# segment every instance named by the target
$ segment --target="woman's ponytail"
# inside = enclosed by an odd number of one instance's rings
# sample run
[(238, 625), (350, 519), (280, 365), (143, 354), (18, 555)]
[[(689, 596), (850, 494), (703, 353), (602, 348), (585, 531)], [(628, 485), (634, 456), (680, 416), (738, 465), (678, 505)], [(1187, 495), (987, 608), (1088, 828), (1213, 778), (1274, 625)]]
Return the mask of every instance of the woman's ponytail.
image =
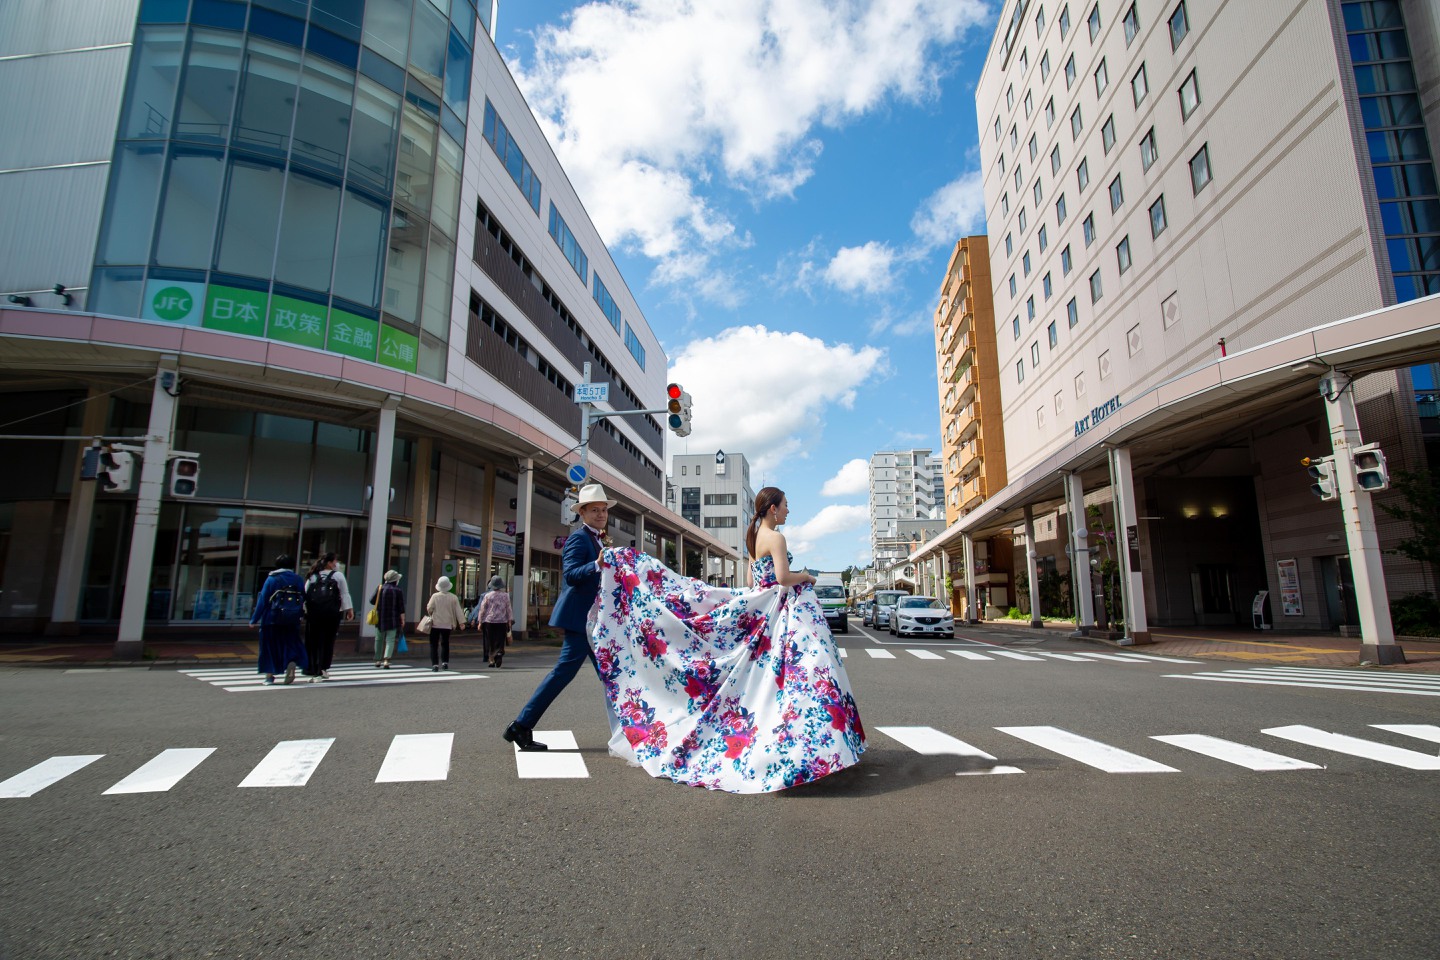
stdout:
[(759, 527), (771, 508), (781, 503), (785, 497), (785, 493), (777, 487), (764, 487), (757, 493), (754, 508), (754, 514), (747, 528), (745, 542), (750, 556), (754, 560), (756, 552), (756, 544)]

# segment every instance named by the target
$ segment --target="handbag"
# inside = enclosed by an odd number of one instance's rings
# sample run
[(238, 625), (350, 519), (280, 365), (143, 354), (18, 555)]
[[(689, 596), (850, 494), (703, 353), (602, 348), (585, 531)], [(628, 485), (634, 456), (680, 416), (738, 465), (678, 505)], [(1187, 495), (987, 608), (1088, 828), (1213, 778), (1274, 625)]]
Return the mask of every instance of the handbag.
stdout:
[(378, 608), (372, 607), (366, 616), (365, 622), (371, 626), (378, 626), (379, 622)]
[(431, 631), (433, 623), (431, 615), (426, 615), (420, 619), (415, 628), (417, 633), (428, 635)]

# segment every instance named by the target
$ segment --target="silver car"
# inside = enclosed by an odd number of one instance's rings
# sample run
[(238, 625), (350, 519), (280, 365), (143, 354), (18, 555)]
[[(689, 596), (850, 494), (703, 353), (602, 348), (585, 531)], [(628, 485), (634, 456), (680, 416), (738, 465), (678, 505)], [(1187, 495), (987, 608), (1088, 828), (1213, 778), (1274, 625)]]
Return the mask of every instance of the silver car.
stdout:
[(948, 604), (937, 598), (925, 596), (907, 596), (899, 598), (891, 618), (890, 632), (900, 638), (908, 635), (921, 636), (928, 635), (954, 638), (954, 620)]

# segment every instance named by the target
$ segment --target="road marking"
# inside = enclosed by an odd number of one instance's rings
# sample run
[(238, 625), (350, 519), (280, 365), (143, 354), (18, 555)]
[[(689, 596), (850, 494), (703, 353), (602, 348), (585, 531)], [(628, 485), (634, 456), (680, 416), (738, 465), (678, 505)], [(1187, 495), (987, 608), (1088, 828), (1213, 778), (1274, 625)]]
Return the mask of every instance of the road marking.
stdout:
[(946, 651), (951, 654), (964, 659), (975, 661), (993, 661), (992, 657), (970, 651), (953, 649)]
[(1191, 664), (1198, 664), (1205, 663), (1205, 661), (1201, 661), (1171, 657), (1148, 654), (1134, 653), (1126, 653), (1115, 655), (1140, 660), (1170, 663)]
[(919, 659), (926, 660), (945, 660), (943, 656), (932, 651), (923, 649), (907, 649), (906, 652)]
[(334, 738), (284, 741), (277, 744), (238, 786), (243, 787), (263, 787), (304, 786), (334, 742)]
[(1229, 671), (1261, 676), (1298, 677), (1317, 681), (1329, 680), (1366, 683), (1373, 682), (1390, 685), (1440, 689), (1440, 676), (1429, 676), (1405, 673), (1379, 673), (1363, 669), (1337, 670), (1283, 666), (1250, 668), (1240, 671)]
[(227, 692), (245, 692), (308, 689), (461, 681), (488, 678), (485, 674), (464, 673), (454, 670), (437, 673), (414, 665), (396, 664), (391, 671), (378, 670), (368, 663), (349, 663), (331, 667), (331, 680), (308, 683), (309, 678), (301, 676), (293, 686), (280, 683), (264, 684), (264, 677), (251, 668), (240, 667), (191, 668), (177, 672), (220, 688)]
[(1385, 678), (1377, 678), (1373, 681), (1361, 683), (1346, 683), (1322, 680), (1288, 680), (1276, 677), (1236, 674), (1214, 674), (1200, 673), (1163, 676), (1169, 677), (1233, 683), (1300, 687), (1304, 688), (1404, 694), (1428, 696), (1440, 696), (1440, 689), (1421, 688), (1417, 689), (1386, 682)]
[(1043, 657), (1048, 657), (1068, 661), (1085, 663), (1096, 662), (1080, 656), (1068, 654), (1051, 652), (1037, 651), (1037, 654)]
[(1174, 768), (1095, 740), (1089, 739), (1052, 726), (1028, 726), (1024, 727), (998, 727), (994, 729), (1110, 773), (1180, 772)]
[(52, 757), (0, 783), (0, 798), (22, 798), (29, 797), (101, 758), (105, 754), (95, 755), (73, 755)]
[(1140, 663), (1144, 661), (1129, 656), (1123, 655), (1103, 653), (1080, 652), (1076, 655), (1086, 658), (1090, 658), (1125, 663)]
[(518, 746), (514, 747), (518, 777), (522, 779), (588, 779), (589, 774), (582, 755), (577, 752), (564, 752), (579, 750), (573, 731), (536, 731), (532, 734), (536, 740), (548, 744), (548, 751), (521, 751)]
[(442, 781), (448, 778), (454, 733), (396, 735), (393, 739), (381, 768), (375, 779), (375, 783), (413, 782), (420, 781)]
[(895, 659), (895, 655), (891, 652), (887, 650), (875, 648), (865, 648), (867, 654), (874, 659)]
[(216, 748), (171, 748), (163, 751), (110, 788), (104, 791), (102, 795), (161, 792), (167, 792), (214, 752)]
[(1403, 767), (1412, 770), (1440, 770), (1440, 758), (1419, 752), (1335, 733), (1328, 733), (1317, 728), (1303, 725), (1291, 725), (1261, 730), (1266, 734), (1341, 753)]
[(1189, 734), (1179, 735), (1151, 736), (1156, 740), (1256, 771), (1274, 771), (1308, 769), (1325, 769), (1322, 766), (1241, 744), (1205, 735)]
[[(950, 755), (988, 760), (994, 763), (997, 758), (965, 742), (930, 727), (911, 726), (907, 727), (880, 727), (876, 729), (922, 755)], [(956, 776), (1024, 773), (1021, 769), (1013, 766), (993, 765), (987, 769), (957, 771)]]
[(1005, 657), (1017, 660), (1043, 662), (1043, 658), (1038, 656), (1010, 651), (997, 649), (990, 651), (993, 655)]
[(1440, 726), (1421, 724), (1372, 724), (1371, 726), (1384, 730), (1433, 742), (1440, 743)]
[(837, 648), (839, 656), (843, 659), (848, 659), (848, 650), (845, 648)]

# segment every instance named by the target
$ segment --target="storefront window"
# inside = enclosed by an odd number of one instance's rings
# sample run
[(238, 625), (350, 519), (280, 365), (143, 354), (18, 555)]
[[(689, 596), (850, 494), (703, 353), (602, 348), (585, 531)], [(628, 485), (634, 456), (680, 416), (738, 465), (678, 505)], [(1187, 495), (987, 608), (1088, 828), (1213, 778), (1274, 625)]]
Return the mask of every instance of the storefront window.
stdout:
[(310, 471), (314, 425), (313, 421), (270, 414), (257, 414), (248, 499), (285, 503), (304, 504), (309, 500)]
[(295, 555), (299, 530), (299, 515), (293, 512), (251, 509), (245, 511), (243, 539), (239, 553), (239, 566), (231, 617), (240, 620), (248, 620), (265, 579), (275, 567), (275, 559), (282, 554)]
[[(190, 505), (185, 510), (185, 517), (180, 530), (174, 592), (174, 620), (219, 621), (229, 616), (235, 592), (235, 574), (241, 539), (243, 510), (239, 508), (211, 507), (206, 505)], [(250, 612), (247, 600), (244, 616), (247, 620)]]

